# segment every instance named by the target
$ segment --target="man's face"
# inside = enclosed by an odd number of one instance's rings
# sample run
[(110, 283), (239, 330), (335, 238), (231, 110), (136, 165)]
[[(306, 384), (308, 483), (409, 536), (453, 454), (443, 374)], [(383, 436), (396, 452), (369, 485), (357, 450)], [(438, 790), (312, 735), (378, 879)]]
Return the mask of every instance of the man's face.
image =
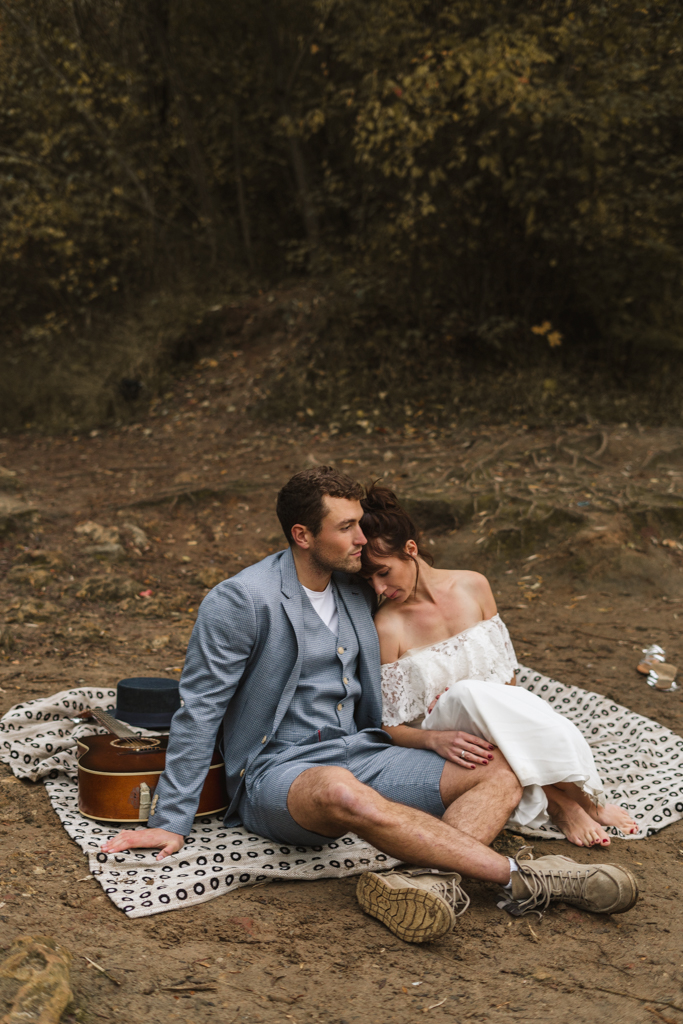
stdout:
[(367, 542), (359, 524), (363, 511), (360, 501), (332, 497), (325, 495), (323, 501), (326, 511), (320, 532), (315, 536), (306, 529), (305, 534), (312, 560), (323, 572), (342, 571), (353, 573), (359, 572), (361, 564), (361, 548)]

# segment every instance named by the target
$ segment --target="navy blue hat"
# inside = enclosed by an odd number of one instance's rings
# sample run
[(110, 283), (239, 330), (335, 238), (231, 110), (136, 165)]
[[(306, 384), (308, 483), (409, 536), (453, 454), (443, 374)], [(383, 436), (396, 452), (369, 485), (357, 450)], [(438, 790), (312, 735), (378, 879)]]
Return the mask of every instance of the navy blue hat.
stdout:
[(169, 729), (174, 712), (180, 707), (179, 684), (176, 679), (141, 677), (121, 679), (117, 686), (117, 705), (114, 713), (116, 718), (134, 726), (152, 729)]

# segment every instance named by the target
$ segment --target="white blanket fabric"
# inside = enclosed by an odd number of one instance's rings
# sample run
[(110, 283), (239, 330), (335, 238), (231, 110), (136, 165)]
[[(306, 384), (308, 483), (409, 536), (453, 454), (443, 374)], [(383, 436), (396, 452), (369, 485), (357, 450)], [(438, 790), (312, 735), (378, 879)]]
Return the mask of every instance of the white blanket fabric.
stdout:
[[(268, 882), (276, 878), (302, 880), (345, 877), (371, 870), (387, 870), (399, 863), (352, 834), (321, 847), (297, 847), (275, 844), (242, 828), (225, 828), (221, 816), (197, 818), (181, 852), (158, 863), (154, 851), (131, 850), (121, 854), (104, 854), (100, 848), (103, 841), (123, 828), (86, 819), (78, 810), (76, 737), (106, 732), (89, 724), (75, 724), (70, 717), (88, 707), (115, 708), (116, 690), (85, 686), (15, 705), (0, 721), (0, 757), (20, 779), (43, 780), (51, 803), (68, 834), (88, 857), (90, 870), (114, 904), (132, 918), (142, 917), (207, 901), (242, 886)], [(143, 734), (154, 735), (152, 731), (138, 730)]]
[[(115, 706), (115, 689), (82, 687), (16, 705), (0, 720), (0, 757), (19, 779), (43, 780), (51, 802), (65, 829), (88, 857), (90, 869), (114, 904), (131, 917), (142, 917), (205, 901), (245, 885), (286, 878), (298, 880), (350, 876), (368, 870), (387, 870), (399, 863), (351, 834), (322, 847), (290, 847), (273, 843), (242, 828), (226, 828), (219, 817), (198, 819), (180, 854), (158, 863), (153, 852), (133, 851), (108, 856), (99, 849), (103, 840), (119, 830), (84, 818), (78, 811), (76, 775), (76, 736), (105, 731), (87, 724), (74, 724), (70, 717), (89, 706), (111, 709)], [(572, 719), (591, 745), (607, 799), (625, 806), (640, 824), (639, 833), (626, 839), (641, 839), (683, 817), (683, 740), (660, 724), (636, 714), (598, 694), (571, 688), (522, 666), (517, 672), (517, 683), (546, 700), (556, 712)], [(541, 838), (563, 838), (562, 833), (551, 825), (540, 828), (520, 828), (515, 831)]]

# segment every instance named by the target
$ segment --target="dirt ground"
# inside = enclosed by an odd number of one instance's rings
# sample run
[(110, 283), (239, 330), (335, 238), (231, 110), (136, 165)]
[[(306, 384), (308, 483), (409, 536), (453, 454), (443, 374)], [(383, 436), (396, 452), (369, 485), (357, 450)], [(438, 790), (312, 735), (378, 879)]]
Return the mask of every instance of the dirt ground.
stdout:
[[(475, 431), (455, 425), (445, 432), (357, 428), (344, 436), (319, 427), (269, 425), (245, 414), (264, 356), (257, 346), (245, 354), (227, 347), (189, 372), (140, 423), (81, 437), (0, 436), (0, 493), (0, 709), (81, 683), (114, 685), (122, 677), (140, 674), (179, 675), (198, 603), (215, 582), (284, 545), (273, 510), (277, 488), (297, 469), (331, 460), (363, 481), (383, 476), (409, 503), (440, 566), (476, 567), (489, 576), (521, 661), (570, 684), (598, 691), (683, 733), (683, 692), (657, 693), (634, 671), (639, 649), (659, 641), (674, 664), (683, 656), (679, 621), (683, 613), (683, 430), (591, 425), (533, 431), (521, 423)], [(496, 908), (493, 889), (467, 882), (473, 904), (451, 935), (436, 945), (406, 946), (357, 908), (353, 880), (283, 883), (238, 891), (197, 907), (139, 920), (126, 920), (88, 875), (86, 860), (60, 827), (41, 785), (18, 782), (3, 765), (0, 770), (2, 948), (22, 934), (51, 934), (73, 951), (75, 1003), (64, 1020), (239, 1022), (370, 1024), (430, 1020), (683, 1022), (680, 889), (683, 885), (683, 823), (638, 842), (614, 841), (610, 850), (578, 850), (563, 842), (534, 842), (535, 853), (564, 852), (584, 861), (611, 859), (631, 866), (640, 881), (642, 898), (629, 914), (607, 919), (556, 905), (542, 919), (514, 920)], [(116, 982), (96, 971), (85, 956), (106, 968)]]

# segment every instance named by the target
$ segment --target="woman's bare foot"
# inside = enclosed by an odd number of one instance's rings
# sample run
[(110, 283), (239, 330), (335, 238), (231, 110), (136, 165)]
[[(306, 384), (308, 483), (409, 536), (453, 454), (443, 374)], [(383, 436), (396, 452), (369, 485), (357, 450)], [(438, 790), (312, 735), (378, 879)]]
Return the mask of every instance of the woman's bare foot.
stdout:
[(601, 825), (606, 826), (612, 826), (617, 828), (625, 834), (636, 834), (639, 830), (639, 826), (630, 816), (627, 811), (617, 805), (607, 804), (603, 806), (597, 805), (593, 805), (589, 813), (592, 819)]
[(598, 822), (574, 800), (569, 797), (558, 788), (554, 786), (543, 787), (548, 799), (548, 811), (553, 824), (563, 832), (568, 841), (580, 847), (589, 847), (595, 845), (606, 847), (610, 845), (610, 838)]

